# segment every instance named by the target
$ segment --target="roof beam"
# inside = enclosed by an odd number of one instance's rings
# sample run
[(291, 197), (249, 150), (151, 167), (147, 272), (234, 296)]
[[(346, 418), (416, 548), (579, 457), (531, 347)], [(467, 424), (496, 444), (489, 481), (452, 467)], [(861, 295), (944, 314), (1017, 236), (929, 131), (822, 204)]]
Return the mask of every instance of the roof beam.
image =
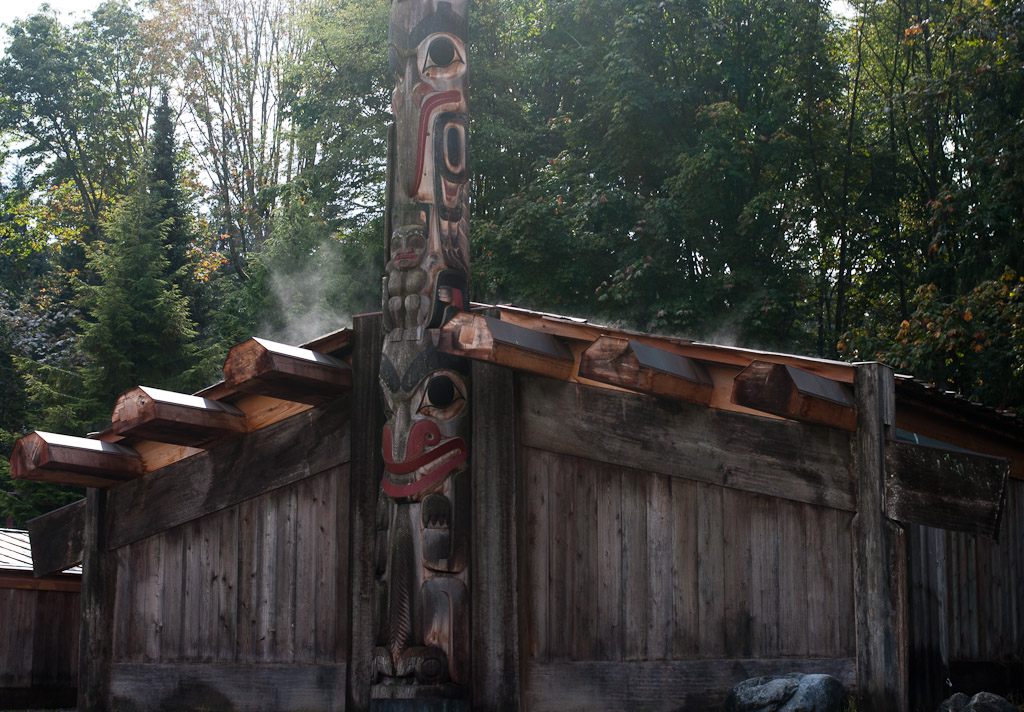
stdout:
[(225, 382), (232, 389), (248, 393), (263, 395), (290, 401), (316, 405), (335, 399), (351, 389), (352, 383), (351, 368), (344, 362), (322, 353), (258, 338), (252, 338), (231, 348), (224, 365)]
[(229, 404), (196, 396), (182, 394), (149, 387), (141, 386), (120, 395), (112, 413), (113, 432), (117, 435), (193, 447), (202, 447), (223, 438), (246, 432), (245, 414), (238, 408)]
[(634, 340), (607, 336), (601, 336), (585, 349), (581, 356), (579, 373), (581, 377), (627, 389), (705, 405), (710, 403), (715, 385), (703, 365), (690, 358)]
[(850, 394), (844, 386), (837, 382), (791, 365), (754, 360), (733, 381), (732, 402), (752, 409), (802, 421), (824, 425), (852, 432), (857, 428), (857, 411)]
[(485, 315), (462, 312), (453, 317), (443, 328), (438, 347), (442, 352), (560, 379), (569, 379), (574, 373), (574, 358), (571, 351), (555, 336), (516, 325)]
[(136, 478), (143, 474), (142, 458), (135, 450), (118, 444), (92, 439), (36, 431), (21, 438), (16, 442), (11, 455), (11, 473), (14, 478), (80, 486), (104, 488), (114, 486)]

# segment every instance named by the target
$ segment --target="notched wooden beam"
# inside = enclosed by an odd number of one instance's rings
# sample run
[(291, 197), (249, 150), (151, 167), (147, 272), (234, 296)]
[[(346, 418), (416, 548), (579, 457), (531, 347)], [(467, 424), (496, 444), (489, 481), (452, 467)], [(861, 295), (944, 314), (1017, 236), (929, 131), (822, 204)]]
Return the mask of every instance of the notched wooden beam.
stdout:
[(761, 361), (754, 361), (733, 379), (732, 403), (753, 409), (802, 421), (820, 424), (852, 432), (857, 428), (857, 409), (847, 387), (837, 382), (791, 365)]
[(112, 414), (113, 432), (118, 435), (191, 447), (202, 447), (227, 437), (246, 432), (245, 414), (235, 406), (206, 398), (141, 386), (120, 395)]
[(11, 457), (11, 473), (14, 478), (98, 488), (112, 487), (143, 475), (143, 462), (138, 452), (122, 445), (91, 439), (36, 431), (19, 439), (15, 444)]
[(83, 556), (83, 538), (85, 522), (85, 500), (82, 499), (28, 521), (26, 525), (29, 533), (34, 575), (39, 576), (58, 573), (81, 563)]
[(608, 336), (603, 336), (595, 340), (582, 354), (579, 372), (581, 377), (631, 390), (682, 400), (703, 405), (710, 404), (714, 388), (713, 381), (702, 364), (690, 358), (634, 340)]
[(343, 361), (319, 352), (278, 343), (259, 338), (252, 338), (231, 348), (224, 365), (225, 383), (234, 390), (317, 406), (339, 397), (350, 390), (352, 385), (351, 368)]
[(897, 521), (980, 535), (996, 540), (1006, 497), (1009, 463), (1006, 459), (979, 454), (931, 447), (900, 441), (887, 441), (885, 454), (886, 478), (885, 509), (888, 517)]
[(516, 325), (488, 316), (463, 312), (455, 316), (442, 328), (438, 348), (442, 352), (560, 379), (568, 379), (574, 372), (574, 359), (570, 350), (555, 336)]

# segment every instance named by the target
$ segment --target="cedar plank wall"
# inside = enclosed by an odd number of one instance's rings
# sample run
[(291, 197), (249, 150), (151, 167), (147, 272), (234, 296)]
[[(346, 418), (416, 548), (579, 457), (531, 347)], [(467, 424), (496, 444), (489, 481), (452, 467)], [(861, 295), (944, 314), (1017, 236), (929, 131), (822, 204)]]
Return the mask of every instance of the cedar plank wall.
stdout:
[(68, 706), (74, 702), (78, 660), (78, 638), (80, 615), (80, 596), (79, 592), (34, 590), (26, 588), (0, 588), (0, 611), (4, 617), (0, 629), (0, 703), (0, 707)]
[(1003, 693), (1024, 692), (1024, 569), (1024, 481), (1010, 478), (998, 543), (982, 537), (921, 526), (909, 526), (908, 569), (910, 587), (911, 707), (932, 709), (954, 692), (974, 693), (985, 690)]
[(348, 523), (349, 466), (346, 462), (115, 549), (117, 576), (114, 601), (110, 709), (344, 710), (348, 637)]
[[(627, 394), (621, 395), (524, 376), (520, 378), (521, 460), (524, 546), (520, 554), (525, 710), (590, 710), (595, 709), (718, 710), (732, 684), (751, 676), (792, 672), (831, 672), (852, 688), (855, 676), (855, 655), (851, 511), (720, 485), (714, 473), (695, 472), (667, 440), (659, 451), (642, 442), (646, 466), (661, 457), (660, 472), (626, 466), (629, 445), (616, 457), (606, 443), (587, 449), (568, 423), (556, 437), (543, 436), (554, 409), (571, 421), (566, 406), (574, 401), (586, 426), (601, 430), (602, 408), (622, 425), (613, 437), (628, 441), (631, 418), (645, 409), (650, 418), (668, 418), (666, 433), (699, 417), (697, 407)], [(804, 499), (819, 499), (811, 487), (795, 494)], [(753, 481), (739, 473), (736, 482)], [(618, 459), (618, 465), (595, 458)], [(838, 453), (849, 443), (840, 439)]]

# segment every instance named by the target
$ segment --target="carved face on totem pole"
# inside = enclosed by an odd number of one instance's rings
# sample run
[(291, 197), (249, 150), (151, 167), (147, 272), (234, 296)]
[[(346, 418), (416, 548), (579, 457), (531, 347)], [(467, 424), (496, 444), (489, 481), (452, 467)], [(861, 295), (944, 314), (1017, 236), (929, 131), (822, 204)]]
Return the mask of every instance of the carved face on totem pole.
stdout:
[(468, 368), (466, 361), (437, 351), (439, 328), (456, 313), (467, 307), (469, 229), (466, 76), (466, 0), (393, 0), (389, 39), (389, 59), (395, 82), (388, 185), (388, 258), (383, 294), (385, 336), (379, 376), (388, 419), (381, 436), (384, 464), (377, 525), (380, 625), (379, 643), (375, 656), (378, 678), (375, 697), (404, 696), (440, 685), (467, 686), (469, 665), (468, 590), (469, 457)]

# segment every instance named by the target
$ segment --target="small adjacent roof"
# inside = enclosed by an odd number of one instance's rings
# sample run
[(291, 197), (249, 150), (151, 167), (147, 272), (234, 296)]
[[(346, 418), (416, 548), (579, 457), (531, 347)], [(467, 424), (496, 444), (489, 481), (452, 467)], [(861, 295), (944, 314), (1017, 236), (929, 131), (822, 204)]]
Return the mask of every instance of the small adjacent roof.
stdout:
[[(33, 564), (29, 536), (27, 531), (12, 529), (0, 528), (0, 570), (33, 571)], [(64, 572), (72, 574), (81, 574), (81, 566), (76, 566)]]

